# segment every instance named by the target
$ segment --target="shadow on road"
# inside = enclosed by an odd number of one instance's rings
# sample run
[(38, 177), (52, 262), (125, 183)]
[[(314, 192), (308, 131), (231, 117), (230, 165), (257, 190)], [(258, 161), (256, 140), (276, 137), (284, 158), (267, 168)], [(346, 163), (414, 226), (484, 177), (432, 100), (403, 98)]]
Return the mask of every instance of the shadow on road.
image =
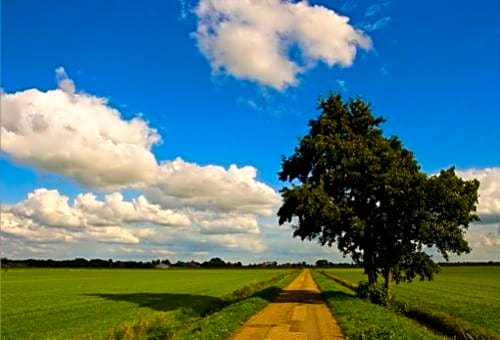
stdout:
[(324, 302), (324, 301), (320, 293), (309, 291), (311, 290), (283, 290), (275, 301), (275, 302), (280, 303), (297, 303), (316, 304), (320, 304)]
[(340, 300), (348, 300), (356, 298), (354, 295), (349, 294), (339, 291), (325, 291), (321, 293), (321, 294), (325, 300), (331, 299)]

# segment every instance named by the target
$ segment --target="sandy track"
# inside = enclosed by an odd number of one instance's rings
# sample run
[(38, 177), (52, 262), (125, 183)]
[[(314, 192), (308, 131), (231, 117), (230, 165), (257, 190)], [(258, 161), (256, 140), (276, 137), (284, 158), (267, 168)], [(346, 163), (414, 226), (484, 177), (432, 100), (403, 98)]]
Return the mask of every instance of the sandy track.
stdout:
[(307, 339), (311, 340), (318, 339), (344, 339), (341, 330), (321, 296), (318, 288), (313, 279), (309, 270), (304, 270), (290, 285), (285, 288), (277, 299), (247, 321), (236, 333), (233, 338), (235, 340), (257, 340), (264, 339), (268, 340), (295, 339)]

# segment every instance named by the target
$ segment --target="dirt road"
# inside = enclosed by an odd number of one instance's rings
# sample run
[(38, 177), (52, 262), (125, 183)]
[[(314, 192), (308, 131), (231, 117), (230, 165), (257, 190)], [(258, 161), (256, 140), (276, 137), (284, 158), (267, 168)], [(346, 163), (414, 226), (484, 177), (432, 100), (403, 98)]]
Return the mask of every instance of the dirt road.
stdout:
[(261, 311), (248, 320), (237, 332), (233, 338), (235, 340), (267, 340), (302, 339), (306, 340), (323, 339), (344, 339), (341, 330), (320, 295), (320, 291), (313, 280), (309, 270), (304, 270), (291, 284), (284, 289), (276, 301), (272, 302)]

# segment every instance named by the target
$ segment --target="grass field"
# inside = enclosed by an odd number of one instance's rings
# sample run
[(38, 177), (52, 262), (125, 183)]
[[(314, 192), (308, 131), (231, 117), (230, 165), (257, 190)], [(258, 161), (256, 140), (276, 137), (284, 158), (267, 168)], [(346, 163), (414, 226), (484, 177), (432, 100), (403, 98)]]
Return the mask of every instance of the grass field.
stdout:
[(375, 305), (365, 300), (357, 298), (352, 291), (338, 284), (316, 271), (313, 274), (315, 279), (332, 311), (335, 315), (346, 336), (350, 339), (371, 339), (369, 340), (384, 339), (445, 339), (442, 336), (435, 334), (416, 322), (381, 306)]
[[(417, 280), (409, 284), (405, 283), (392, 287), (392, 293), (397, 300), (406, 302), (413, 306), (427, 310), (442, 312), (467, 321), (473, 324), (493, 330), (500, 333), (500, 324), (499, 320), (500, 310), (500, 266), (485, 266), (483, 267), (443, 267), (441, 272), (436, 276), (434, 281), (421, 281)], [(367, 280), (361, 269), (329, 269), (325, 271), (345, 280), (355, 284), (362, 280)]]
[(271, 278), (288, 271), (259, 269), (253, 270), (174, 270), (78, 269), (11, 269), (2, 272), (1, 283), (1, 323), (2, 339), (35, 339), (104, 338), (117, 325), (126, 320), (131, 320), (156, 312), (166, 312), (186, 308), (194, 314), (201, 314), (237, 288)]

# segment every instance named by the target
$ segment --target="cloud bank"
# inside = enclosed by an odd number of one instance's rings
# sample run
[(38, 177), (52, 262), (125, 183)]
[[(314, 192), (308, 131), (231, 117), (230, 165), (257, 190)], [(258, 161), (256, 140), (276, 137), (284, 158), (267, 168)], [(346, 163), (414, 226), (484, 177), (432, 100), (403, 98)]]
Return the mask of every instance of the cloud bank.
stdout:
[[(263, 216), (269, 216), (280, 201), (279, 196), (271, 187), (257, 180), (257, 171), (254, 167), (231, 165), (227, 168), (214, 165), (203, 165), (187, 162), (180, 158), (158, 161), (150, 149), (162, 139), (141, 117), (127, 120), (103, 98), (80, 92), (61, 67), (56, 72), (58, 88), (44, 92), (37, 89), (30, 89), (10, 94), (1, 94), (2, 115), (1, 130), (3, 140), (2, 151), (17, 161), (70, 178), (83, 185), (105, 193), (101, 198), (91, 192), (78, 194), (72, 199), (56, 190), (40, 188), (30, 193), (20, 202), (4, 207), (1, 222), (1, 238), (37, 254), (51, 251), (55, 245), (68, 243), (72, 245), (88, 242), (135, 245), (148, 248), (162, 246), (158, 242), (162, 240), (173, 247), (211, 247), (258, 252), (265, 249), (258, 220)], [(140, 194), (127, 200), (119, 190), (132, 188)]]
[[(349, 18), (340, 15), (332, 10), (322, 6), (308, 4), (307, 1), (291, 2), (280, 0), (201, 0), (195, 10), (198, 21), (197, 29), (194, 34), (200, 50), (208, 59), (214, 72), (224, 72), (237, 78), (251, 80), (280, 90), (298, 83), (297, 77), (317, 62), (322, 62), (330, 66), (338, 65), (344, 67), (352, 65), (358, 49), (371, 49), (371, 39), (362, 32), (349, 24)], [(300, 52), (299, 60), (290, 56), (292, 47)]]

